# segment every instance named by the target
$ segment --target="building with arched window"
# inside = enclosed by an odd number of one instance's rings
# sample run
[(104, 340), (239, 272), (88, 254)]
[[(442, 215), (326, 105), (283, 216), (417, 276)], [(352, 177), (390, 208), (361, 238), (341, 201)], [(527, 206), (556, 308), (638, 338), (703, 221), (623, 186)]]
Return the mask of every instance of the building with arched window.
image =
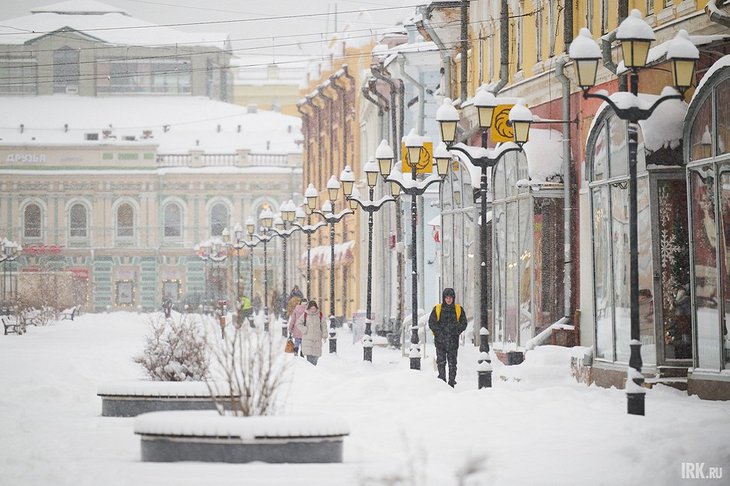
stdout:
[[(206, 283), (217, 283), (224, 298), (235, 298), (238, 292), (263, 294), (263, 270), (255, 276), (254, 289), (248, 288), (250, 266), (263, 267), (263, 251), (232, 253), (223, 263), (208, 265), (192, 250), (198, 244), (251, 217), (257, 218), (263, 203), (276, 208), (301, 192), (301, 122), (296, 117), (228, 104), (230, 50), (226, 34), (203, 35), (183, 32), (140, 21), (109, 5), (86, 1), (70, 1), (32, 10), (32, 15), (4, 21), (0, 33), (0, 100), (5, 115), (0, 133), (0, 236), (19, 242), (25, 250), (12, 267), (19, 271), (17, 290), (23, 291), (23, 277), (32, 273), (66, 271), (75, 277), (74, 301), (88, 310), (156, 308), (164, 295), (196, 306), (207, 292)], [(281, 289), (282, 252), (278, 241), (269, 245), (269, 289)], [(154, 46), (140, 45), (140, 30), (103, 28), (121, 23), (157, 32)], [(291, 263), (290, 284), (301, 283)], [(289, 248), (298, 248), (299, 237), (293, 237)], [(83, 29), (95, 29), (93, 37)], [(242, 278), (237, 288), (234, 276)]]

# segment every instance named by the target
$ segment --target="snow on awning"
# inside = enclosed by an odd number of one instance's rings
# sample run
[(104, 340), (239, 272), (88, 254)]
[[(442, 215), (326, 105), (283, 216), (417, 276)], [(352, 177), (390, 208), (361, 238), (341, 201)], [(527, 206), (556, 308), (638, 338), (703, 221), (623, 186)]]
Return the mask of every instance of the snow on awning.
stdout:
[(544, 182), (549, 178), (556, 175), (562, 176), (563, 154), (562, 142), (563, 136), (561, 132), (553, 129), (537, 129), (533, 127), (530, 129), (529, 140), (523, 147), (528, 165), (528, 174), (532, 182)]
[[(311, 248), (310, 253), (311, 260), (310, 269), (328, 267), (331, 262), (331, 245), (322, 245)], [(354, 261), (354, 256), (352, 250), (354, 248), (355, 240), (348, 240), (346, 242), (335, 244), (335, 266), (345, 265)], [(307, 253), (305, 250), (300, 257), (300, 268), (306, 268), (307, 264)]]

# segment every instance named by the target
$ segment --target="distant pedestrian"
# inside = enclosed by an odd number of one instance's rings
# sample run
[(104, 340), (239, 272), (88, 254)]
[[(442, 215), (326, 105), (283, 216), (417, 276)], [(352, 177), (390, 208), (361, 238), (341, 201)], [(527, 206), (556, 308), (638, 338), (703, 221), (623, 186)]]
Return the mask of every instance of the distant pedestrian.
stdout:
[(448, 384), (452, 387), (456, 385), (457, 363), (457, 358), (460, 334), (467, 328), (467, 320), (466, 315), (462, 307), (455, 303), (455, 291), (451, 288), (445, 288), (442, 294), (443, 302), (434, 306), (429, 318), (429, 326), (434, 335), (434, 342), (436, 350), (436, 357), (439, 379), (446, 381), (446, 365), (448, 361)]
[(299, 303), (293, 308), (290, 314), (288, 328), (290, 336), (294, 338), (295, 352), (296, 357), (301, 355), (302, 333), (296, 326), (297, 320), (303, 315), (306, 310), (308, 299), (301, 298)]
[(169, 297), (165, 297), (163, 301), (162, 306), (165, 318), (170, 318), (171, 316), (171, 311), (173, 303), (171, 298)]
[(302, 341), (301, 348), (303, 353), (309, 362), (316, 366), (319, 358), (322, 354), (322, 346), (327, 338), (327, 324), (323, 317), (315, 300), (310, 300), (304, 313), (297, 319), (296, 324), (297, 329), (302, 333)]
[(244, 319), (250, 319), (252, 315), (253, 311), (252, 303), (248, 296), (244, 295), (241, 298), (240, 307), (240, 311), (239, 324), (243, 324)]

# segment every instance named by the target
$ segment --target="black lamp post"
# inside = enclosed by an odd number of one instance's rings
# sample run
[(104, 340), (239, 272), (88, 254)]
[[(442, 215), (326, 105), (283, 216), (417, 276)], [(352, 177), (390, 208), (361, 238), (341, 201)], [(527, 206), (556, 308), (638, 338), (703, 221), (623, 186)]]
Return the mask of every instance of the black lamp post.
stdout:
[[(281, 217), (277, 217), (274, 222), (274, 226), (271, 230), (274, 234), (282, 239), (283, 259), (283, 288), (282, 299), (286, 297), (288, 288), (287, 269), (287, 242), (289, 237), (301, 228), (296, 225), (286, 229), (286, 222), (293, 223), (295, 218), (296, 207), (291, 199), (287, 202), (282, 204), (280, 208), (281, 213)], [(280, 311), (284, 313), (284, 319), (282, 325), (282, 335), (286, 336), (288, 332), (286, 321), (286, 306)]]
[(465, 155), (473, 164), (481, 169), (480, 186), (480, 224), (479, 228), (480, 246), (480, 354), (478, 360), (478, 388), (492, 387), (492, 369), (489, 355), (488, 296), (487, 291), (489, 279), (488, 255), (487, 248), (488, 235), (486, 222), (487, 210), (488, 171), (495, 166), (506, 153), (520, 151), (523, 144), (528, 140), (530, 123), (532, 122), (532, 113), (521, 104), (516, 104), (510, 111), (509, 119), (513, 127), (515, 143), (505, 143), (492, 150), (487, 149), (487, 134), (492, 122), (493, 111), (498, 104), (497, 98), (481, 86), (474, 98), (474, 104), (478, 111), (479, 125), (482, 129), (482, 150), (477, 153), (470, 152), (463, 144), (452, 145), (456, 137), (456, 125), (459, 120), (459, 113), (447, 98), (437, 112), (437, 119), (441, 128), (442, 139), (449, 146), (439, 146), (434, 153), (438, 160), (451, 158), (448, 150), (456, 151)]
[[(311, 298), (311, 235), (315, 233), (318, 229), (326, 225), (327, 222), (321, 221), (314, 225), (311, 225), (311, 217), (312, 211), (306, 203), (302, 207), (298, 207), (296, 211), (295, 221), (293, 225), (299, 228), (307, 237), (306, 246), (307, 244), (306, 288), (306, 298)], [(314, 188), (314, 187), (311, 183), (306, 191), (309, 191), (309, 187)], [(304, 224), (306, 220), (307, 224), (305, 226)]]
[(239, 304), (241, 301), (241, 294), (240, 259), (240, 250), (244, 248), (244, 247), (249, 248), (250, 270), (250, 284), (249, 291), (251, 295), (250, 300), (252, 299), (253, 295), (253, 248), (259, 243), (252, 241), (251, 236), (255, 228), (255, 224), (250, 216), (246, 223), (247, 230), (250, 223), (251, 233), (247, 232), (249, 236), (249, 241), (244, 240), (244, 231), (241, 225), (237, 223), (234, 228), (234, 240), (230, 245), (236, 250), (237, 260), (237, 297)]
[(335, 176), (331, 176), (327, 184), (328, 200), (323, 203), (321, 211), (314, 208), (310, 205), (312, 201), (307, 195), (307, 203), (314, 214), (320, 215), (322, 220), (330, 225), (330, 290), (329, 343), (329, 353), (337, 353), (337, 343), (335, 325), (335, 238), (335, 224), (344, 218), (347, 214), (353, 214), (353, 210), (347, 208), (334, 215), (334, 204), (339, 193), (340, 184)]
[[(391, 172), (385, 180), (391, 183), (391, 193), (393, 197), (398, 197), (401, 191), (410, 196), (411, 202), (412, 294), (411, 345), (409, 355), (411, 369), (419, 370), (421, 366), (421, 356), (418, 332), (418, 279), (417, 244), (417, 198), (425, 193), (428, 187), (433, 184), (442, 182), (443, 178), (446, 174), (447, 164), (437, 164), (438, 175), (431, 175), (422, 181), (417, 181), (417, 169), (420, 164), (431, 171), (432, 162), (430, 154), (425, 162), (420, 162), (424, 143), (423, 137), (416, 134), (415, 129), (411, 131), (403, 140), (406, 146), (407, 160), (410, 167), (410, 181), (404, 180), (400, 171)], [(389, 163), (385, 156), (388, 151), (387, 143), (381, 143), (377, 150), (381, 150), (382, 157), (376, 153), (380, 165)]]
[(255, 233), (252, 234), (258, 241), (263, 242), (264, 254), (264, 330), (269, 331), (268, 293), (268, 278), (267, 243), (273, 238), (274, 234), (268, 234), (273, 225), (273, 212), (268, 208), (263, 208), (259, 216), (259, 221), (264, 235), (259, 235)]
[(638, 71), (645, 66), (650, 44), (655, 38), (653, 30), (643, 19), (640, 12), (635, 9), (619, 26), (616, 32), (616, 39), (621, 42), (624, 64), (630, 72), (630, 93), (616, 93), (610, 96), (602, 93), (589, 93), (589, 89), (595, 85), (597, 68), (601, 57), (601, 52), (588, 29), (583, 28), (571, 45), (569, 55), (575, 61), (578, 84), (582, 89), (584, 98), (598, 98), (608, 104), (618, 118), (628, 122), (629, 174), (629, 241), (630, 263), (630, 354), (626, 385), (628, 414), (645, 415), (645, 391), (643, 387), (644, 379), (641, 373), (642, 362), (640, 350), (638, 244), (637, 171), (638, 127), (639, 121), (647, 120), (661, 103), (672, 99), (681, 100), (686, 89), (690, 87), (694, 79), (695, 62), (699, 57), (699, 51), (689, 39), (686, 31), (680, 30), (668, 46), (666, 57), (672, 61), (673, 84), (681, 94), (662, 95), (648, 108), (643, 107), (638, 97), (639, 79)]
[(206, 241), (196, 245), (195, 249), (194, 249), (197, 255), (204, 263), (204, 289), (205, 299), (202, 306), (202, 311), (204, 315), (207, 311), (207, 307), (209, 302), (208, 267), (208, 261), (210, 257), (211, 251), (211, 244)]
[[(356, 187), (346, 185), (345, 182), (351, 175), (354, 183), (354, 177), (350, 171), (348, 174), (343, 173), (340, 178), (343, 183), (343, 190), (349, 202), (353, 202), (361, 207), (364, 211), (368, 213), (368, 251), (367, 274), (366, 313), (365, 334), (362, 341), (363, 347), (363, 360), (372, 362), (372, 265), (373, 257), (372, 248), (373, 226), (373, 213), (377, 212), (388, 202), (394, 202), (396, 198), (389, 196), (383, 197), (377, 201), (373, 201), (374, 197), (374, 189), (377, 182), (379, 171), (379, 167), (373, 159), (365, 163), (364, 170), (366, 177), (366, 181), (369, 191), (369, 200), (362, 200)], [(388, 174), (381, 174), (384, 178), (390, 173), (390, 166), (386, 164)], [(389, 156), (392, 161), (392, 149)]]
[[(12, 300), (14, 298), (13, 287), (13, 270), (12, 266), (15, 261), (22, 252), (22, 248), (18, 243), (5, 239), (0, 241), (0, 259), (3, 263), (3, 303), (6, 299), (6, 282), (8, 281), (7, 274), (7, 266), (9, 262), (11, 264), (10, 271), (10, 290), (9, 295)], [(17, 284), (14, 292), (17, 294)]]

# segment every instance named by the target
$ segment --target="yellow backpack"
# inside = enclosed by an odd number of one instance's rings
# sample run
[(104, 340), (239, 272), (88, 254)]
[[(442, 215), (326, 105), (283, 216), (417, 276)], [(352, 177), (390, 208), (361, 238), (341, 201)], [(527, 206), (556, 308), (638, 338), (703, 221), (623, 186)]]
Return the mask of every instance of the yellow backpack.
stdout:
[[(457, 323), (459, 322), (462, 310), (460, 305), (458, 304), (454, 304), (455, 306), (456, 317)], [(434, 309), (436, 314), (437, 320), (438, 321), (440, 321), (440, 317), (442, 304), (440, 303), (436, 305)]]

